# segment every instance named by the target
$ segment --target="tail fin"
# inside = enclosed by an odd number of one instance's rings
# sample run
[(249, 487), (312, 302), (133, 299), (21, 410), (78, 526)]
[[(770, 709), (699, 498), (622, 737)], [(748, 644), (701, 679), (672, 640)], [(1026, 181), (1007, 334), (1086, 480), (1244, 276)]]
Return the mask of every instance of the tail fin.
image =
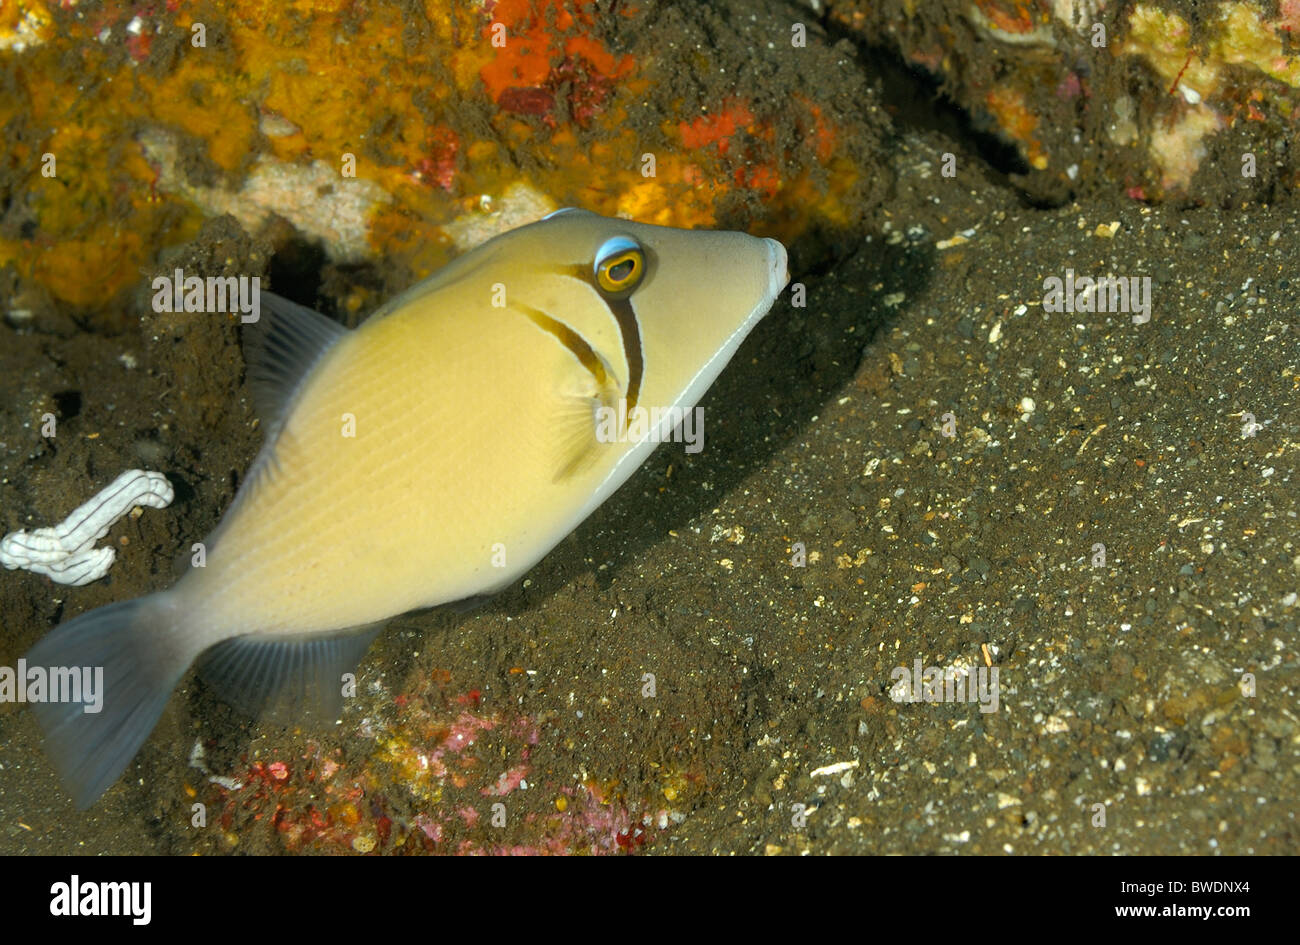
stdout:
[[(58, 668), (102, 668), (102, 690), (95, 695), (99, 711), (87, 711), (93, 701), (82, 691), (79, 701), (33, 701), (33, 709), (46, 737), (46, 750), (79, 809), (86, 809), (119, 777), (153, 729), (175, 687), (196, 654), (176, 625), (177, 611), (170, 593), (165, 592), (97, 608), (55, 628), (38, 642), (25, 657), (29, 672), (32, 667), (45, 667), (52, 681)], [(57, 694), (47, 689), (47, 700)]]

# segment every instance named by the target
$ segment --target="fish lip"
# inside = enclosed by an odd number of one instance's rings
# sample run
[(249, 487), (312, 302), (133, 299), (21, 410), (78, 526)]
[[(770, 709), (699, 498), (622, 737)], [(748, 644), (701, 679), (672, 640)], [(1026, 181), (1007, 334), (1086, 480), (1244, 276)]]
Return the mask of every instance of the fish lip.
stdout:
[(769, 238), (763, 239), (767, 245), (769, 269), (769, 297), (775, 299), (789, 282), (788, 257), (786, 249), (779, 241)]

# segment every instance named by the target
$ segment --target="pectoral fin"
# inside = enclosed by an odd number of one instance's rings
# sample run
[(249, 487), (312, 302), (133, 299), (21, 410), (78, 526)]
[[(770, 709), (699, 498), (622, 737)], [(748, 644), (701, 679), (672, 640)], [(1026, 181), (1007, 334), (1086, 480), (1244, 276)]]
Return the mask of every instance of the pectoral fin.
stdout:
[(613, 448), (612, 444), (598, 439), (597, 407), (608, 406), (602, 398), (586, 397), (568, 397), (561, 400), (554, 426), (554, 444), (555, 450), (553, 482), (560, 483), (584, 469), (598, 458), (604, 450)]

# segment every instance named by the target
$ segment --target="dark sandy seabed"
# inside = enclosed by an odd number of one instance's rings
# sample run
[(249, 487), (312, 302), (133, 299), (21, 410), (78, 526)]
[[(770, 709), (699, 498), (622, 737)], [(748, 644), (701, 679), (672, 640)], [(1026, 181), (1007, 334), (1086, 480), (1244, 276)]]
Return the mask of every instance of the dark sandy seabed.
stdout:
[[(707, 449), (694, 457), (666, 444), (622, 490), (517, 586), (472, 613), (429, 612), (396, 619), (361, 666), (363, 714), (368, 681), (391, 689), (443, 669), (459, 688), (547, 721), (553, 731), (534, 753), (532, 781), (568, 782), (577, 766), (619, 774), (629, 797), (650, 796), (661, 763), (704, 773), (680, 821), (655, 834), (645, 853), (1293, 853), (1297, 851), (1297, 588), (1297, 337), (1299, 233), (1295, 211), (1150, 208), (1114, 197), (1037, 210), (963, 143), (904, 120), (887, 157), (895, 188), (870, 238), (817, 270), (793, 273), (808, 289), (807, 308), (791, 308), (787, 291), (705, 400)], [(0, 450), (5, 530), (54, 522), (125, 467), (160, 468), (177, 484), (177, 503), (112, 530), (120, 558), (106, 582), (67, 590), (28, 573), (0, 573), (1, 662), (9, 665), (65, 616), (170, 585), (173, 558), (218, 521), (258, 445), (233, 327), (173, 327), (188, 342), (163, 355), (148, 346), (174, 329), (155, 320), (149, 330), (29, 332), (0, 324)], [(186, 853), (197, 848), (182, 788), (195, 735), (218, 741), (213, 770), (298, 737), (240, 720), (189, 676), (128, 773), (90, 812), (77, 814), (46, 763), (33, 717), (17, 706), (0, 707), (0, 853)], [(1152, 321), (1136, 326), (1123, 314), (1044, 314), (1042, 280), (1066, 272), (1151, 276)], [(1000, 671), (1001, 707), (989, 715), (970, 704), (895, 704), (888, 696), (894, 666), (980, 666), (985, 649)], [(261, 247), (229, 220), (216, 220), (175, 260), (188, 269), (212, 255), (237, 253), (256, 271)], [(45, 453), (29, 422), (38, 404), (65, 390), (63, 436)], [(963, 156), (955, 181), (933, 174), (935, 155), (951, 149)], [(935, 243), (970, 227), (970, 242), (941, 251)], [(1253, 438), (1241, 435), (1243, 410), (1263, 425)], [(640, 698), (645, 672), (656, 674), (658, 696)], [(807, 547), (807, 567), (791, 567), (793, 542)], [(567, 698), (576, 691), (589, 710), (579, 720)], [(957, 435), (941, 435), (942, 414), (953, 412)], [(1117, 220), (1113, 238), (1092, 235)], [(1238, 684), (1253, 673), (1253, 697)]]

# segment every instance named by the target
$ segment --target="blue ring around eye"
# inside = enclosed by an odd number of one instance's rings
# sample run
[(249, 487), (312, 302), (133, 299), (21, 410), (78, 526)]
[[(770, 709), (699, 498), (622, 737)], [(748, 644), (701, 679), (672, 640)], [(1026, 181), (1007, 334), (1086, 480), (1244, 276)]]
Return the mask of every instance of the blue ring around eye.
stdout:
[(598, 271), (602, 264), (611, 257), (624, 252), (630, 251), (641, 252), (641, 247), (635, 240), (624, 236), (616, 236), (605, 241), (600, 247), (596, 254), (593, 271)]

